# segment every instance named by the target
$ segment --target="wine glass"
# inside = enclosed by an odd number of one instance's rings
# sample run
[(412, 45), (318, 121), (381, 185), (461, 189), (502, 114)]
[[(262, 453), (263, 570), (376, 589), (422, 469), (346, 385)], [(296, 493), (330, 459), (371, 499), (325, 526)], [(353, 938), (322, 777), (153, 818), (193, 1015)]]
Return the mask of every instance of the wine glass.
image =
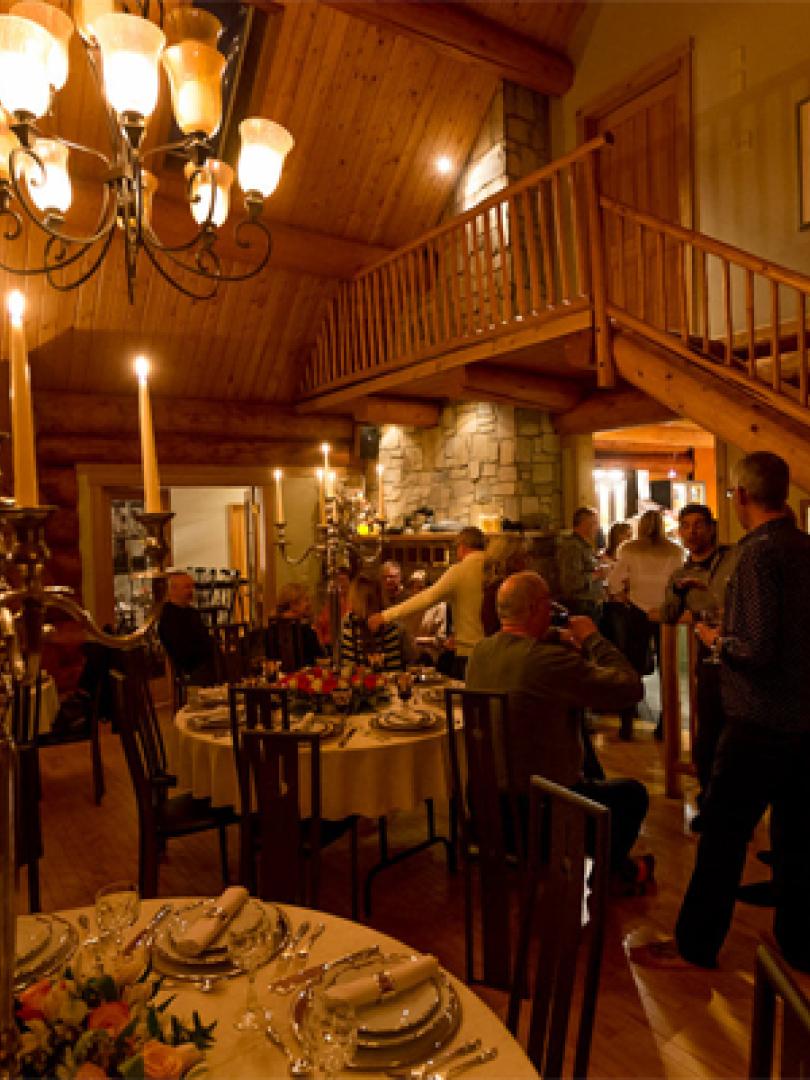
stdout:
[(404, 705), (411, 699), (413, 692), (413, 676), (408, 672), (398, 672), (396, 676), (396, 688), (400, 700)]
[(331, 698), (338, 712), (345, 717), (351, 712), (353, 693), (351, 687), (336, 687), (331, 692)]
[[(721, 623), (721, 613), (719, 607), (708, 607), (698, 612), (698, 621), (706, 626), (720, 629)], [(713, 641), (708, 654), (702, 661), (707, 664), (717, 665), (721, 663), (720, 652), (720, 634)]]
[(112, 937), (115, 944), (116, 956), (121, 952), (123, 931), (137, 921), (140, 913), (140, 897), (137, 885), (128, 881), (117, 881), (109, 884), (97, 891), (95, 898), (95, 917), (100, 934), (104, 937)]
[(357, 1043), (357, 1023), (354, 1011), (349, 1005), (341, 1004), (328, 1007), (320, 991), (312, 987), (308, 993), (301, 1034), (304, 1047), (314, 1069), (314, 1075), (321, 1080), (333, 1080), (352, 1059)]
[(247, 987), (244, 1013), (233, 1023), (236, 1029), (242, 1031), (258, 1030), (261, 1026), (261, 1017), (256, 989), (256, 970), (267, 954), (267, 929), (264, 919), (259, 924), (243, 929), (232, 929), (228, 935), (227, 944), (229, 958), (237, 969), (247, 975)]

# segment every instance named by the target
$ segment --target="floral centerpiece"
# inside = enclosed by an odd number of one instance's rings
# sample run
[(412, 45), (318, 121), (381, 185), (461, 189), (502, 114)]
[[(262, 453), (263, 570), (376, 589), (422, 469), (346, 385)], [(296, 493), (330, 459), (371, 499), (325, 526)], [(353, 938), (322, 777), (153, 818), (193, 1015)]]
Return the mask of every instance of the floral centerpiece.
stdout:
[(205, 1026), (195, 1010), (189, 1025), (168, 1010), (174, 999), (173, 995), (158, 1003), (162, 977), (143, 971), (142, 956), (138, 962), (117, 965), (114, 974), (98, 973), (81, 980), (69, 967), (62, 975), (40, 980), (21, 993), (16, 1002), (16, 1016), (19, 1033), (18, 1064), (23, 1078), (45, 1077), (60, 1080), (107, 1080), (118, 1077), (136, 1080), (178, 1080), (203, 1058), (203, 1053), (213, 1042), (214, 1023)]
[(376, 708), (389, 692), (389, 676), (384, 672), (377, 672), (361, 666), (344, 665), (339, 672), (317, 666), (302, 669), (293, 673), (279, 675), (276, 685), (289, 691), (294, 704), (301, 704), (305, 708), (323, 709), (330, 706), (335, 691), (351, 691), (351, 703), (347, 711), (358, 711), (363, 708)]

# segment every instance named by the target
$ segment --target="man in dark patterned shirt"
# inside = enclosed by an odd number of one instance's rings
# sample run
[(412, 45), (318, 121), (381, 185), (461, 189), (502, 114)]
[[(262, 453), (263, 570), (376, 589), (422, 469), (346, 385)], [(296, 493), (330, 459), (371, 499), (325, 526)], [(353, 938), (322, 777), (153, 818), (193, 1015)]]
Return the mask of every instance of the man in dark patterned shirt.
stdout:
[(738, 465), (733, 497), (736, 513), (747, 534), (738, 546), (738, 563), (727, 587), (722, 630), (698, 623), (698, 634), (705, 645), (720, 644), (722, 701), (727, 723), (721, 735), (703, 813), (704, 824), (698, 847), (695, 868), (679, 914), (674, 939), (630, 949), (631, 960), (651, 966), (675, 968), (685, 962), (712, 968), (728, 931), (750, 836), (767, 807), (771, 807), (776, 907), (773, 930), (787, 961), (810, 972), (810, 802), (806, 790), (810, 763), (810, 537), (799, 530), (786, 507), (789, 481), (788, 465), (775, 454), (760, 452), (745, 456)]

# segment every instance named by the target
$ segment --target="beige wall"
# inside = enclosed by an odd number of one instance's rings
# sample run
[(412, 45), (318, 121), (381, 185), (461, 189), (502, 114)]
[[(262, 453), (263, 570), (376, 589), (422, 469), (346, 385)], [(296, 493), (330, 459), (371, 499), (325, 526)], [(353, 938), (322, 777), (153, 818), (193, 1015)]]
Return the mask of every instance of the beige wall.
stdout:
[[(718, 468), (718, 519), (720, 540), (727, 542), (737, 542), (743, 534), (743, 530), (736, 518), (731, 501), (725, 497), (725, 490), (733, 485), (733, 469), (744, 453), (741, 449), (731, 444), (718, 440), (717, 446)], [(801, 510), (800, 503), (808, 498), (808, 494), (793, 483), (790, 487), (788, 503), (801, 521)]]
[(801, 233), (798, 228), (796, 133), (796, 103), (810, 94), (810, 3), (615, 3), (610, 2), (587, 8), (570, 49), (577, 73), (572, 91), (552, 103), (552, 144), (555, 157), (576, 145), (576, 113), (589, 101), (693, 37), (693, 97), (696, 169), (696, 225), (702, 231), (798, 270), (810, 273), (810, 231)]

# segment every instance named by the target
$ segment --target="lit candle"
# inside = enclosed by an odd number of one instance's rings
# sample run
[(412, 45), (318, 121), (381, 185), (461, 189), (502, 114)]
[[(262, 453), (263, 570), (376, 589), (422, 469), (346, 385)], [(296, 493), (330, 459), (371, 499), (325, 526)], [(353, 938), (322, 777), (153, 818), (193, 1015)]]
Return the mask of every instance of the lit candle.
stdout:
[(149, 363), (144, 356), (139, 356), (135, 362), (135, 369), (138, 379), (138, 398), (145, 507), (146, 513), (161, 512), (160, 487), (157, 459), (148, 384)]
[(382, 463), (378, 463), (376, 467), (376, 471), (378, 479), (378, 518), (383, 521), (384, 518), (384, 482), (383, 484), (384, 466)]
[(25, 297), (18, 291), (14, 291), (8, 295), (8, 309), (10, 317), (10, 386), (14, 488), (14, 497), (17, 507), (34, 507), (38, 505), (37, 482), (30, 380), (24, 325)]
[(283, 476), (282, 469), (276, 468), (273, 473), (275, 483), (276, 503), (276, 523), (284, 523), (283, 500), (282, 486)]
[(329, 455), (331, 448), (329, 442), (323, 442), (320, 448), (323, 454), (324, 460), (324, 472), (328, 477), (329, 467)]
[(325, 475), (326, 477), (326, 496), (329, 498), (334, 498), (336, 489), (336, 472), (333, 470), (328, 470)]
[(317, 468), (315, 472), (318, 486), (319, 523), (323, 525), (326, 524), (325, 493), (325, 474), (323, 468)]

